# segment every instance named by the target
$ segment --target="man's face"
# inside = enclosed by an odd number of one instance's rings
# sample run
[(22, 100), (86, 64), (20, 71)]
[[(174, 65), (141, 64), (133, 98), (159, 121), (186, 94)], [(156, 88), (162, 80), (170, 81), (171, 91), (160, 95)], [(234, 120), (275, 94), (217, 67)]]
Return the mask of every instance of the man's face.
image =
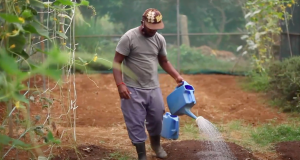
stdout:
[(151, 37), (155, 35), (157, 31), (158, 30), (152, 30), (146, 27), (148, 26), (144, 25), (144, 31), (146, 36)]

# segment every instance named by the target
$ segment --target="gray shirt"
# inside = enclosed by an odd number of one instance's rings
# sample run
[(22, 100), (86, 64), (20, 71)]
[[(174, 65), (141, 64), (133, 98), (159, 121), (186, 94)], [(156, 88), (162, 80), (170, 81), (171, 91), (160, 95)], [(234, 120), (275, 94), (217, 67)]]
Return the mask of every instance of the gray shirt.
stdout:
[(159, 87), (158, 72), (158, 55), (162, 55), (167, 56), (166, 46), (166, 42), (164, 38), (161, 34), (157, 33), (152, 37), (146, 37), (141, 34), (138, 27), (136, 27), (127, 31), (121, 38), (117, 45), (116, 50), (119, 53), (126, 56), (123, 62), (124, 67), (125, 67), (131, 71), (135, 74), (136, 78), (132, 78), (126, 74), (125, 75), (123, 69), (123, 78), (124, 82), (127, 86), (132, 87), (146, 89), (153, 89)]

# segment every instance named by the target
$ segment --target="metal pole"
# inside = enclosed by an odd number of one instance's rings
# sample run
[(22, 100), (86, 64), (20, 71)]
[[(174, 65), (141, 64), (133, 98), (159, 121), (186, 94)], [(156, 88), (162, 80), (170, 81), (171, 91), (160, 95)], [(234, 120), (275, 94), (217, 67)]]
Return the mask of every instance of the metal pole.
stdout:
[(177, 57), (177, 71), (180, 72), (180, 25), (179, 21), (180, 23), (179, 10), (179, 0), (177, 0), (177, 46), (178, 50)]

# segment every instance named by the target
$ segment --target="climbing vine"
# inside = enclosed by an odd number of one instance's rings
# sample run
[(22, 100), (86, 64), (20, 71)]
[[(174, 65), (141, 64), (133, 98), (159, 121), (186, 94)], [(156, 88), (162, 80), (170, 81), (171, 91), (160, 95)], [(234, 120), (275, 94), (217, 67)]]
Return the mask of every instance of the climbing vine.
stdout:
[(245, 26), (248, 33), (247, 35), (242, 35), (241, 39), (246, 41), (246, 45), (237, 47), (237, 51), (242, 51), (244, 56), (245, 55), (251, 56), (253, 69), (258, 72), (264, 72), (272, 60), (274, 60), (274, 47), (278, 44), (281, 31), (282, 33), (281, 25), (282, 23), (286, 24), (292, 17), (286, 10), (286, 8), (291, 8), (292, 6), (298, 4), (293, 0), (250, 0), (245, 3), (244, 8), (245, 18), (247, 22)]
[[(74, 62), (74, 56), (70, 53), (74, 52), (74, 42), (68, 34), (72, 35), (71, 31), (72, 22), (76, 7), (83, 5), (89, 6), (88, 1), (82, 0), (78, 3), (67, 0), (56, 0), (52, 2), (39, 0), (0, 0), (0, 107), (6, 106), (7, 115), (1, 113), (0, 134), (0, 159), (4, 158), (13, 148), (24, 150), (32, 153), (32, 157), (36, 158), (32, 151), (36, 149), (40, 157), (44, 153), (37, 149), (43, 146), (51, 146), (55, 144), (59, 144), (60, 140), (56, 139), (50, 128), (46, 128), (47, 124), (40, 122), (39, 115), (31, 120), (30, 109), (30, 102), (35, 100), (34, 94), (40, 101), (44, 101), (44, 105), (39, 107), (41, 110), (50, 106), (54, 102), (25, 81), (36, 75), (40, 75), (48, 77), (61, 83), (59, 80), (64, 70), (70, 70)], [(38, 53), (46, 58), (40, 63), (35, 63), (29, 59)], [(64, 68), (53, 67), (53, 65), (64, 66)], [(42, 138), (42, 142), (36, 140)], [(45, 122), (49, 122), (48, 117)]]

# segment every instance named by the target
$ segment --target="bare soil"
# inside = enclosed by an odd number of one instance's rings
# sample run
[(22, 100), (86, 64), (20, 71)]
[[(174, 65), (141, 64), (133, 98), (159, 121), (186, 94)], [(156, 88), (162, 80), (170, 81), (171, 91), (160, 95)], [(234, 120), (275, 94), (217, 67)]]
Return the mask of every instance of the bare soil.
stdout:
[[(47, 103), (38, 101), (35, 96), (35, 102), (31, 104), (30, 113), (33, 120), (37, 115), (41, 117), (39, 123), (43, 123), (49, 111), (52, 117), (51, 121), (55, 122), (56, 127), (54, 136), (61, 139), (64, 145), (73, 141), (72, 133), (76, 132), (76, 144), (78, 145), (76, 153), (72, 148), (54, 148), (53, 151), (56, 155), (55, 159), (64, 159), (68, 157), (76, 160), (78, 156), (84, 159), (112, 159), (116, 153), (125, 154), (133, 160), (136, 155), (135, 150), (128, 137), (122, 113), (120, 107), (120, 101), (114, 79), (112, 74), (98, 74), (92, 75), (76, 74), (75, 82), (64, 86), (60, 91), (54, 82), (44, 83), (42, 77), (37, 77), (31, 80), (31, 85), (36, 84), (39, 89), (44, 85), (51, 90), (51, 95), (44, 95), (54, 101), (53, 105), (49, 108), (41, 108)], [(271, 121), (278, 123), (284, 122), (287, 118), (286, 114), (278, 112), (275, 108), (269, 107), (267, 103), (263, 101), (257, 93), (246, 92), (241, 89), (237, 83), (239, 77), (223, 75), (183, 75), (184, 79), (194, 87), (197, 104), (190, 110), (197, 116), (202, 116), (213, 123), (220, 124), (228, 123), (233, 120), (240, 120), (247, 124), (254, 126)], [(203, 142), (199, 141), (187, 140), (181, 139), (181, 132), (177, 141), (173, 141), (162, 139), (162, 143), (169, 155), (169, 159), (177, 160), (186, 159), (195, 159), (195, 153), (200, 152), (203, 148)], [(287, 145), (287, 142), (282, 144), (278, 144), (277, 152), (281, 152), (278, 156), (278, 160), (288, 157), (295, 159), (299, 159), (300, 153), (295, 150), (299, 148), (299, 142), (293, 142)], [(169, 111), (166, 101), (166, 97), (173, 91), (176, 86), (175, 81), (168, 75), (162, 73), (159, 77), (163, 96), (165, 101), (165, 110)], [(228, 143), (236, 157), (243, 160), (249, 158), (256, 159), (260, 158), (264, 159), (268, 159), (268, 155), (262, 155), (255, 158), (253, 154), (249, 151), (236, 144)], [(188, 116), (180, 116), (180, 127), (182, 127), (187, 123), (195, 121)], [(147, 139), (147, 154), (149, 159), (156, 160), (150, 148), (149, 142)], [(73, 115), (76, 115), (76, 130), (72, 130)], [(75, 83), (76, 94), (74, 94), (73, 89), (68, 90), (68, 86), (74, 87)], [(291, 146), (289, 150), (281, 146)], [(68, 116), (64, 115), (66, 112), (70, 113)], [(14, 152), (11, 152), (10, 156), (14, 156)]]
[(283, 142), (276, 144), (276, 147), (275, 147), (278, 154), (280, 158), (280, 159), (285, 160), (299, 160), (300, 158), (300, 152), (299, 154), (300, 148), (300, 141), (292, 141), (290, 142)]

